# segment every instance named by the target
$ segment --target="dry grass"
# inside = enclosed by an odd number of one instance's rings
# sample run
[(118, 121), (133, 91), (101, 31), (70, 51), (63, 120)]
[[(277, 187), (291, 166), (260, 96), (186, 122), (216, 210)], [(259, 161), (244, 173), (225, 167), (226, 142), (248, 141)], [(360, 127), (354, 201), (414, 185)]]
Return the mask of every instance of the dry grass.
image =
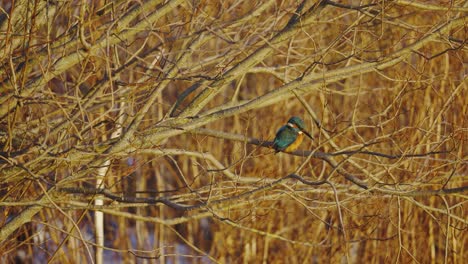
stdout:
[[(468, 160), (467, 47), (466, 1), (437, 2), (377, 1), (363, 2), (361, 8), (340, 7), (326, 0), (322, 5), (307, 2), (301, 10), (297, 1), (189, 1), (173, 0), (161, 5), (160, 1), (120, 1), (106, 6), (104, 1), (16, 1), (14, 10), (9, 1), (0, 1), (3, 9), (0, 21), (0, 207), (0, 249), (2, 262), (12, 262), (26, 252), (25, 262), (35, 260), (70, 263), (94, 260), (96, 249), (94, 219), (97, 209), (105, 213), (104, 260), (121, 262), (240, 263), (462, 263), (467, 257), (466, 215)], [(292, 115), (303, 117), (315, 141), (305, 140), (301, 152), (276, 154), (268, 145), (281, 125)], [(95, 206), (96, 198), (104, 199), (104, 206)], [(103, 186), (95, 187), (96, 179), (103, 179)]]

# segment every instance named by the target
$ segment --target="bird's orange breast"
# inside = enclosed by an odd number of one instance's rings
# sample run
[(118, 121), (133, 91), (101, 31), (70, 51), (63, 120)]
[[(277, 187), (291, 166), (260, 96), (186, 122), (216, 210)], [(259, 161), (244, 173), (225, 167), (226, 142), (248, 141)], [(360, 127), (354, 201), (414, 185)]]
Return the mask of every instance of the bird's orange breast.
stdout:
[(288, 146), (287, 146), (285, 150), (286, 152), (290, 152), (294, 151), (299, 147), (303, 140), (304, 135), (302, 134), (304, 133), (298, 133), (298, 134), (295, 141)]

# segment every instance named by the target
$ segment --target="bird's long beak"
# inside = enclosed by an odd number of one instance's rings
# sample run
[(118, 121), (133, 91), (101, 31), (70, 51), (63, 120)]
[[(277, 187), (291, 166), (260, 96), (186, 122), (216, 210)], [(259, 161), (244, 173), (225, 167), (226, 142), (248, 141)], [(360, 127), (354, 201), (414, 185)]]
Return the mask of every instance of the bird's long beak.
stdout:
[(304, 129), (302, 132), (306, 135), (311, 139), (313, 140), (312, 136), (306, 131)]

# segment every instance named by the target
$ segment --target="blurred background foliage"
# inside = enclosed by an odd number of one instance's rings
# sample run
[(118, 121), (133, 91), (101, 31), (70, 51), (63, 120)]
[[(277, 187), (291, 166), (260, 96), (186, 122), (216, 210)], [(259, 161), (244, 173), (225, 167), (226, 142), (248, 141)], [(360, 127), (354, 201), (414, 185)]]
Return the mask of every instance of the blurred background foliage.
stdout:
[[(1, 1), (0, 18), (0, 249), (2, 262), (100, 262), (96, 248), (104, 248), (104, 261), (128, 263), (410, 263), (463, 263), (467, 253), (466, 217), (468, 120), (467, 115), (467, 1), (303, 1), (103, 1), (19, 1)], [(277, 130), (292, 116), (301, 116), (314, 140), (304, 139), (299, 152), (275, 154), (269, 146)], [(104, 212), (104, 246), (96, 245), (94, 219), (97, 211)], [(103, 206), (94, 202), (103, 198)]]

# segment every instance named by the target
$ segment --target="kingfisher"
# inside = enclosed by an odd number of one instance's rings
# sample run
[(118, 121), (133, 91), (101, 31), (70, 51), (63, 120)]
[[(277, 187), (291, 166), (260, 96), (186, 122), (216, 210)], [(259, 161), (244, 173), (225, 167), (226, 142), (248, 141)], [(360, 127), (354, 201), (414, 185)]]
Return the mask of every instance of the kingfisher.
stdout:
[(273, 148), (275, 149), (276, 153), (280, 151), (291, 152), (297, 149), (303, 140), (304, 134), (308, 136), (312, 140), (312, 136), (305, 130), (305, 125), (303, 120), (297, 116), (293, 116), (288, 120), (287, 124), (283, 126), (277, 131), (273, 144)]

